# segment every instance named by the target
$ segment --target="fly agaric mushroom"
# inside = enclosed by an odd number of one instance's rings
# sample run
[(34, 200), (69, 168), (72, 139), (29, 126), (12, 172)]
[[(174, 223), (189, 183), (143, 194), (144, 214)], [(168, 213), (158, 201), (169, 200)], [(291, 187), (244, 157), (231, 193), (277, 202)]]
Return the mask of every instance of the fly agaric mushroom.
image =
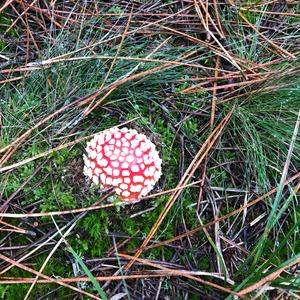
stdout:
[(87, 143), (86, 151), (88, 155), (84, 155), (84, 174), (95, 184), (99, 184), (103, 187), (114, 187), (115, 193), (125, 200), (134, 200), (146, 195), (152, 190), (155, 184), (159, 179), (161, 175), (161, 160), (154, 144), (143, 134), (138, 133), (136, 130), (125, 128), (112, 128), (100, 134), (95, 135), (93, 139)]

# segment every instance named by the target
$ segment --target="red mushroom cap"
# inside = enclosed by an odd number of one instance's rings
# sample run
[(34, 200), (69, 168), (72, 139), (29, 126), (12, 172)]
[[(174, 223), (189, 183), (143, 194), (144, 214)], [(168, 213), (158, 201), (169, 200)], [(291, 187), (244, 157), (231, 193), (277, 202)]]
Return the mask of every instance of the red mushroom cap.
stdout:
[(132, 200), (137, 199), (145, 195), (152, 190), (155, 184), (159, 179), (161, 175), (161, 160), (155, 146), (144, 134), (140, 134), (135, 130), (124, 128), (114, 128), (97, 135), (88, 143), (86, 148), (87, 156), (84, 154), (84, 174), (96, 184), (100, 184), (104, 187), (113, 186), (117, 195), (126, 200)]

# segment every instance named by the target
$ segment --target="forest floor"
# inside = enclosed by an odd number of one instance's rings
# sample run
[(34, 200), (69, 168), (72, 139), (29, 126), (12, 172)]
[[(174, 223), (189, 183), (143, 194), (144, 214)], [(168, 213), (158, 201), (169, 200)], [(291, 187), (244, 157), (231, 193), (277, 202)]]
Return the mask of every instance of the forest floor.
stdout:
[[(300, 299), (300, 207), (299, 203), (300, 175), (300, 138), (298, 132), (300, 120), (300, 1), (221, 1), (181, 0), (147, 1), (7, 0), (0, 3), (0, 299), (137, 299)], [(109, 189), (103, 189), (88, 182), (83, 174), (83, 158), (87, 141), (94, 134), (116, 126), (126, 126), (146, 135), (156, 145), (162, 159), (162, 176), (151, 193), (139, 201), (131, 202), (120, 201)]]

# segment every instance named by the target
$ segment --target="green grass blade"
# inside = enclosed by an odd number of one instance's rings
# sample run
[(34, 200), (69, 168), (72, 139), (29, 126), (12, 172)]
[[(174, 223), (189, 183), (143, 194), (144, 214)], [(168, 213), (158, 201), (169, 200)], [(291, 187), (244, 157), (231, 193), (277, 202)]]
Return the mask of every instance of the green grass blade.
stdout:
[(92, 274), (79, 255), (70, 247), (68, 247), (68, 251), (72, 254), (83, 270), (90, 279), (93, 285), (102, 299), (103, 300), (108, 300), (107, 296), (106, 295), (101, 287), (98, 282)]
[[(256, 247), (254, 260), (251, 268), (255, 268), (258, 260), (260, 257), (264, 249), (266, 241), (271, 230), (287, 207), (286, 203), (281, 210), (277, 213), (279, 207), (284, 185), (286, 178), (292, 154), (294, 149), (295, 143), (297, 137), (300, 120), (300, 111), (299, 111), (292, 138), (287, 156), (287, 158), (282, 175), (281, 179), (275, 199), (264, 231), (260, 241), (259, 242)], [(294, 196), (293, 193), (289, 198), (289, 199)], [(295, 189), (299, 189), (299, 186)]]

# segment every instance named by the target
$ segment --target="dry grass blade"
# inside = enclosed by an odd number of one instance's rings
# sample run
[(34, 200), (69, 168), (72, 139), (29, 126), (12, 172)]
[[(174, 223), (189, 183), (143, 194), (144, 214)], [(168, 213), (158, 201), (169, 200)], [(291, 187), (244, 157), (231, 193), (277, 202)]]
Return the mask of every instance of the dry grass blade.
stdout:
[[(181, 62), (177, 60), (173, 61), (164, 60), (160, 59), (152, 59), (148, 57), (143, 58), (139, 57), (123, 56), (119, 56), (97, 55), (91, 56), (85, 56), (66, 58), (50, 59), (42, 61), (35, 63), (30, 63), (25, 66), (20, 68), (16, 70), (11, 70), (13, 71), (24, 72), (37, 70), (48, 67), (54, 64), (62, 62), (69, 62), (89, 60), (110, 60), (114, 61), (118, 60), (144, 62), (156, 63), (163, 64), (167, 64), (175, 66), (184, 66), (188, 67), (195, 68), (210, 70), (214, 70), (214, 68), (199, 64), (185, 62)], [(233, 72), (223, 69), (221, 69), (222, 72), (227, 73), (231, 73)], [(6, 73), (5, 71), (1, 73)], [(20, 77), (20, 79), (22, 78), (24, 77)]]
[(0, 84), (6, 84), (6, 83), (20, 80), (24, 79), (24, 76), (20, 76), (12, 78), (11, 78), (4, 80), (0, 81)]
[(23, 229), (8, 223), (1, 220), (0, 219), (0, 224), (4, 225), (5, 226), (10, 228), (5, 228), (1, 227), (0, 230), (1, 231), (9, 231), (25, 234), (27, 233), (27, 231)]
[[(177, 275), (171, 272), (165, 272), (159, 271), (154, 274), (149, 272), (145, 274), (122, 275), (116, 276), (95, 276), (96, 281), (119, 281), (129, 279), (142, 279), (162, 277), (177, 276)], [(7, 277), (2, 276), (4, 277), (0, 277), (0, 284), (19, 284), (24, 283), (29, 284), (35, 281), (35, 278), (30, 278), (10, 277), (5, 276)], [(56, 280), (58, 281), (67, 283), (78, 282), (89, 282), (92, 280), (88, 277), (77, 277), (75, 278), (60, 278)], [(51, 283), (52, 281), (45, 279), (40, 279), (35, 282), (39, 284)]]
[(284, 12), (268, 11), (264, 11), (255, 9), (251, 9), (243, 7), (238, 8), (242, 11), (252, 12), (259, 13), (274, 15), (285, 16), (289, 16), (300, 17), (300, 14), (296, 13)]
[(214, 76), (214, 86), (212, 100), (211, 116), (210, 121), (210, 127), (213, 128), (215, 117), (216, 103), (217, 85), (218, 85), (217, 81), (219, 70), (220, 57), (218, 55), (216, 58), (216, 62)]
[[(257, 83), (262, 83), (266, 81), (271, 77), (268, 76), (264, 76), (264, 77), (257, 79), (250, 80), (241, 82), (227, 84), (210, 87), (204, 88), (197, 88), (198, 85), (196, 85), (190, 87), (180, 92), (180, 93), (184, 94), (200, 92), (209, 91), (213, 91), (216, 89), (226, 89), (234, 87), (238, 87), (242, 86), (249, 85)], [(203, 85), (201, 84), (200, 84), (199, 85)]]

